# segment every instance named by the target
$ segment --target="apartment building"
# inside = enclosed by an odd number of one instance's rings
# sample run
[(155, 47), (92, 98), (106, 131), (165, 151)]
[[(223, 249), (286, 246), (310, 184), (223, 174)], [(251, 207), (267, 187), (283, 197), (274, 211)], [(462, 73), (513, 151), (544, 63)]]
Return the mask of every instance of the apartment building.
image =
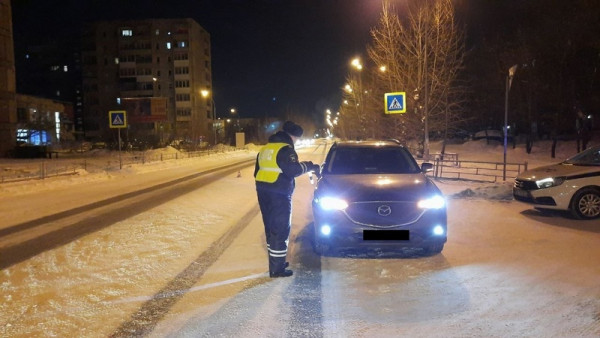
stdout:
[(7, 152), (13, 149), (16, 144), (16, 125), (17, 121), (16, 104), (16, 82), (14, 58), (14, 51), (12, 27), (12, 15), (10, 1), (6, 0), (0, 0), (0, 156), (6, 156)]
[(212, 142), (214, 114), (212, 95), (212, 82), (210, 36), (198, 23), (191, 19), (159, 19), (98, 22), (86, 25), (82, 38), (83, 112), (85, 136), (89, 140), (113, 141), (115, 133), (109, 126), (109, 111), (126, 110), (128, 118), (128, 126), (125, 137), (152, 143), (163, 144), (175, 139), (183, 140), (197, 144), (201, 142)]

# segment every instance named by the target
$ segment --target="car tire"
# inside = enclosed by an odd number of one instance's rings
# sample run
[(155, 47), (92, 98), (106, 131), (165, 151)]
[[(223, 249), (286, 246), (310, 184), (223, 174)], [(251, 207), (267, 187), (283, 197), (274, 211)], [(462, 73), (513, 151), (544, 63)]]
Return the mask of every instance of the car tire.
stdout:
[(425, 248), (424, 248), (426, 253), (430, 255), (433, 255), (441, 253), (444, 247), (444, 243), (440, 243), (436, 244), (433, 244)]
[(585, 188), (580, 190), (573, 196), (570, 209), (573, 216), (579, 219), (594, 219), (600, 217), (600, 190), (593, 188)]

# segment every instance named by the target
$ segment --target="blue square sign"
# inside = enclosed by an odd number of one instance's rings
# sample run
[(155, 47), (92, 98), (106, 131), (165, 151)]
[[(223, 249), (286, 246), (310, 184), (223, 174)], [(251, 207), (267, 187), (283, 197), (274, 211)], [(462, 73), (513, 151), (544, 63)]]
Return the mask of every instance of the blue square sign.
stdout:
[(406, 112), (406, 105), (405, 92), (396, 92), (392, 93), (385, 93), (385, 114), (389, 114), (404, 113)]
[(112, 128), (127, 128), (126, 112), (127, 111), (109, 111), (109, 127)]

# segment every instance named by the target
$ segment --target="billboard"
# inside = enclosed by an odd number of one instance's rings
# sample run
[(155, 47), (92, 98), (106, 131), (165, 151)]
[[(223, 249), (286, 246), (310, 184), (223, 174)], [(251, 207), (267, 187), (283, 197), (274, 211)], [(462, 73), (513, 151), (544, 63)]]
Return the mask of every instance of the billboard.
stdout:
[(150, 98), (122, 98), (121, 105), (127, 113), (127, 122), (131, 124), (150, 123), (167, 121), (167, 98), (157, 97)]

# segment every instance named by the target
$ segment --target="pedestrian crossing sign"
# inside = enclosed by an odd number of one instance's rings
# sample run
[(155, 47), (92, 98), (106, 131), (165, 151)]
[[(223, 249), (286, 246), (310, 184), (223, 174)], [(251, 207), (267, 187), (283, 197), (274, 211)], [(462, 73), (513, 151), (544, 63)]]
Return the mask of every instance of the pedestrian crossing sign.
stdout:
[(405, 92), (395, 92), (391, 93), (385, 93), (385, 114), (389, 114), (404, 113), (406, 112), (406, 105)]
[(110, 128), (127, 128), (126, 112), (127, 111), (109, 111), (109, 124)]

